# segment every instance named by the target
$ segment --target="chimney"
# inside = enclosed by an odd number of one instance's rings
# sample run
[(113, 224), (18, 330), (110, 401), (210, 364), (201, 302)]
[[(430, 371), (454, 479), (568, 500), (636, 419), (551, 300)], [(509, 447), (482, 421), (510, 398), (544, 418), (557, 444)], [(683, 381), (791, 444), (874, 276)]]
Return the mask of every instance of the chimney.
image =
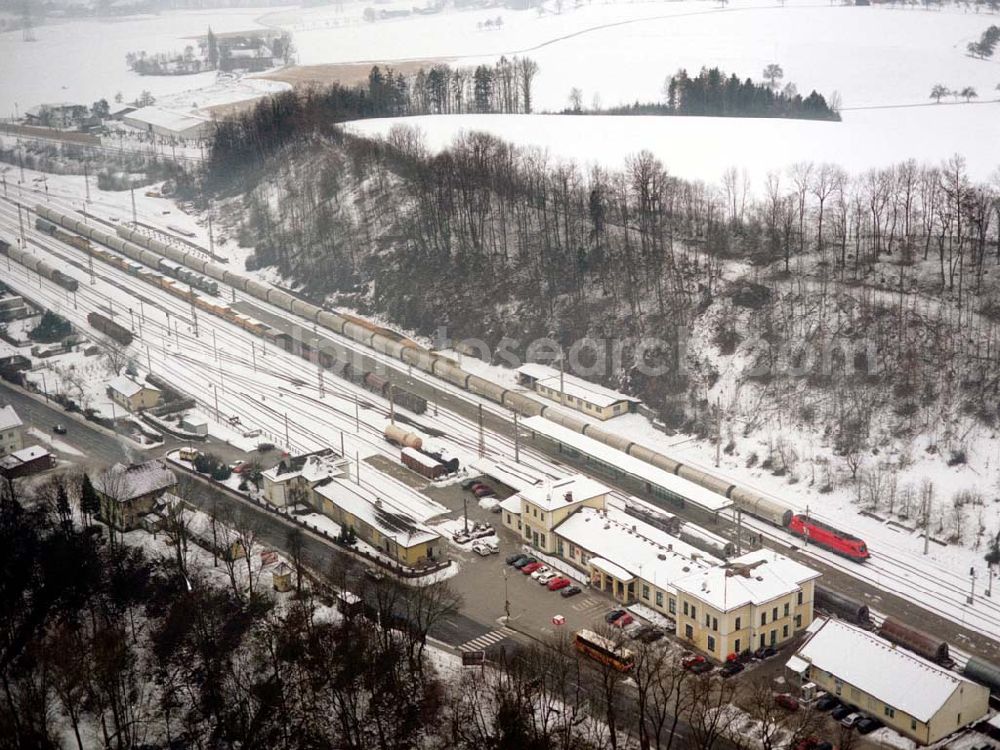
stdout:
[(569, 491), (565, 493), (564, 498), (565, 502), (569, 503), (573, 501), (573, 498), (572, 491)]

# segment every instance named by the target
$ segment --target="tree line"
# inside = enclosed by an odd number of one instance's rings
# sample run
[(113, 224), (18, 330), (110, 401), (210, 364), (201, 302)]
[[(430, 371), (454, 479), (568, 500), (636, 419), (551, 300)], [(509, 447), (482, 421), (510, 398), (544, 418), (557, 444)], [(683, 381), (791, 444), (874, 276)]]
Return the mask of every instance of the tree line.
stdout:
[(665, 82), (665, 101), (659, 102), (635, 103), (601, 110), (601, 114), (624, 115), (686, 115), (727, 117), (778, 117), (808, 119), (839, 120), (840, 116), (816, 90), (803, 98), (791, 83), (778, 90), (773, 79), (767, 83), (755, 83), (749, 77), (741, 81), (734, 73), (727, 77), (719, 68), (701, 68), (697, 76), (691, 77), (683, 68)]

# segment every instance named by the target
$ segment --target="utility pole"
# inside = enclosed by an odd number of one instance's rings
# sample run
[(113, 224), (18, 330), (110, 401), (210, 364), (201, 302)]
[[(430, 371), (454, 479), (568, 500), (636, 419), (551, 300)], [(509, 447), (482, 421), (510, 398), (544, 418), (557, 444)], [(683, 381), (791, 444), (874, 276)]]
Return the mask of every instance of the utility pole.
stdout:
[(216, 336), (216, 332), (214, 328), (213, 328), (212, 332), (213, 344), (214, 356), (217, 362), (219, 359), (218, 351), (217, 349)]
[(975, 585), (976, 575), (975, 568), (970, 566), (969, 572), (971, 585), (970, 594), (967, 600), (967, 604), (971, 605), (974, 604), (975, 590)]
[(84, 161), (84, 166), (85, 186), (86, 202), (90, 204), (91, 200), (89, 186), (89, 169), (88, 162)]
[(355, 452), (356, 465), (356, 469), (355, 474), (356, 484), (360, 485), (360, 462), (359, 451)]
[(212, 214), (211, 201), (209, 201), (208, 224), (209, 254), (214, 259), (214, 244), (213, 233)]
[(88, 252), (88, 266), (90, 277), (90, 284), (95, 286), (96, 282), (93, 261), (93, 255)]
[(927, 556), (929, 548), (929, 534), (930, 512), (931, 501), (933, 493), (933, 483), (928, 483), (924, 490), (924, 516), (923, 520), (924, 532), (924, 545), (923, 554)]
[(560, 344), (560, 355), (559, 353), (560, 371), (559, 387), (560, 393), (560, 404), (565, 406), (564, 376), (565, 372), (564, 353), (562, 346)]
[(48, 403), (48, 397), (46, 380), (44, 371), (40, 373), (42, 378), (43, 384), (43, 393), (45, 397), (46, 403)]
[(515, 462), (519, 464), (519, 441), (518, 418), (518, 413), (515, 411), (513, 415), (514, 427), (514, 454)]
[(317, 368), (318, 384), (319, 394), (322, 399), (325, 394), (323, 368), (317, 358)]
[(344, 434), (342, 430), (340, 432), (340, 445), (341, 449), (340, 454), (343, 458), (345, 455)]
[(151, 365), (150, 350), (148, 343), (145, 345), (147, 356), (147, 369), (150, 374), (152, 371)]
[(720, 465), (721, 455), (721, 407), (718, 399), (717, 398), (716, 409), (716, 420), (717, 424), (716, 439), (716, 447), (715, 466), (717, 469)]
[(20, 202), (18, 202), (18, 214), (19, 228), (21, 240), (21, 244), (22, 248), (26, 250), (26, 241), (23, 218), (22, 213), (22, 208)]
[(220, 420), (219, 410), (218, 403), (218, 394), (217, 385), (213, 383), (214, 400), (215, 404), (216, 421), (219, 422)]
[(480, 458), (485, 457), (485, 437), (483, 421), (483, 417), (482, 404), (478, 404), (478, 428), (479, 432), (478, 449), (478, 454)]
[(736, 513), (737, 517), (736, 542), (736, 554), (737, 556), (741, 555), (742, 531), (742, 510), (737, 506)]
[(131, 195), (131, 201), (132, 215), (133, 227), (138, 225), (137, 218), (136, 205), (135, 200), (134, 187), (130, 187)]
[(359, 405), (357, 395), (355, 392), (354, 396), (355, 416), (355, 432), (358, 433), (360, 432)]
[(189, 297), (191, 305), (192, 318), (193, 322), (193, 332), (196, 338), (198, 336), (198, 325), (196, 308), (194, 302), (195, 296), (193, 290), (193, 286), (189, 284)]
[(255, 347), (255, 343), (252, 339), (250, 343), (251, 343), (252, 363), (254, 372), (256, 373), (256, 364)]
[(389, 397), (390, 413), (390, 423), (394, 425), (394, 391), (393, 384), (389, 382), (389, 389), (388, 393)]
[(289, 434), (288, 419), (288, 415), (285, 411), (284, 416), (285, 439), (286, 445), (290, 450), (291, 448)]

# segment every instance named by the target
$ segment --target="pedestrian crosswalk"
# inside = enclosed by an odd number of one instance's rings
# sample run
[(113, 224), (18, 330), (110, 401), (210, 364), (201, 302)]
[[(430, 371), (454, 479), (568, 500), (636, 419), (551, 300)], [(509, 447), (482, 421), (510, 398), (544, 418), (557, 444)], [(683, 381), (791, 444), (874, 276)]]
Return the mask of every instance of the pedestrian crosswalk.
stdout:
[(492, 631), (490, 631), (459, 646), (459, 650), (464, 652), (484, 650), (498, 642), (514, 635), (516, 631), (504, 626)]
[(609, 605), (607, 601), (596, 597), (585, 597), (571, 605), (571, 609), (577, 612), (587, 614), (595, 614), (600, 611), (609, 609)]

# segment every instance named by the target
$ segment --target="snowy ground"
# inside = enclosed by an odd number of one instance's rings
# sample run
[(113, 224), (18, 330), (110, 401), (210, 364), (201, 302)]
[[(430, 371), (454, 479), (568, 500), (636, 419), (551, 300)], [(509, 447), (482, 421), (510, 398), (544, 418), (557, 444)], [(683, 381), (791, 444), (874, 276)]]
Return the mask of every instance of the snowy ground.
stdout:
[(985, 182), (1000, 163), (1000, 101), (967, 104), (946, 102), (910, 107), (843, 112), (843, 122), (731, 118), (523, 115), (459, 115), (377, 119), (351, 122), (348, 129), (360, 135), (384, 136), (397, 124), (418, 128), (432, 152), (446, 147), (462, 132), (485, 131), (522, 146), (543, 148), (554, 161), (571, 160), (582, 166), (596, 164), (611, 170), (623, 168), (627, 158), (647, 149), (660, 159), (672, 175), (719, 185), (724, 172), (732, 167), (746, 171), (754, 188), (761, 190), (769, 171), (780, 172), (799, 161), (829, 162), (858, 175), (870, 168), (891, 166), (913, 157), (919, 163), (937, 164), (959, 152), (966, 157), (971, 178)]
[(0, 116), (8, 117), (42, 103), (71, 101), (89, 105), (103, 97), (112, 103), (116, 93), (121, 92), (126, 101), (134, 100), (145, 89), (157, 97), (212, 86), (216, 79), (215, 71), (188, 76), (141, 76), (127, 69), (125, 53), (146, 50), (149, 54), (182, 50), (189, 44), (197, 46), (194, 37), (204, 34), (209, 26), (217, 33), (263, 28), (255, 20), (265, 11), (256, 9), (172, 11), (156, 15), (129, 17), (107, 21), (79, 20), (41, 25), (35, 29), (36, 42), (25, 42), (20, 31), (0, 34)]

